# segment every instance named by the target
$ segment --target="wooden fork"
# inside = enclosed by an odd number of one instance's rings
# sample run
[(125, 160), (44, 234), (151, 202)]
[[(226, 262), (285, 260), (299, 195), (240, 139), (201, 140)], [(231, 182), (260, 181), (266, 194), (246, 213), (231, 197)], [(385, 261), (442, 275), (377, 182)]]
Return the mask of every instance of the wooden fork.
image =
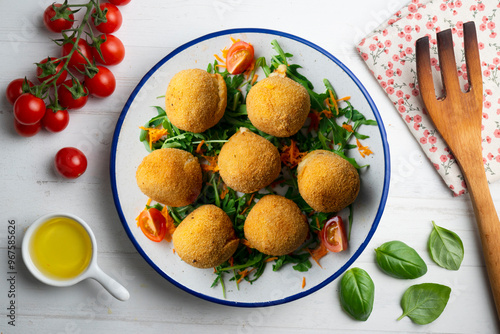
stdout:
[(483, 164), (481, 130), (483, 91), (480, 60), (475, 26), (473, 21), (463, 24), (465, 54), (469, 85), (468, 91), (464, 93), (460, 90), (453, 47), (452, 33), (450, 29), (437, 33), (437, 40), (440, 66), (445, 95), (437, 100), (432, 75), (430, 61), (429, 42), (428, 37), (419, 38), (416, 43), (417, 73), (420, 93), (424, 103), (436, 127), (450, 148), (462, 171), (471, 199), (481, 240), (485, 262), (494, 299), (497, 311), (497, 315), (500, 320), (500, 223), (490, 194)]

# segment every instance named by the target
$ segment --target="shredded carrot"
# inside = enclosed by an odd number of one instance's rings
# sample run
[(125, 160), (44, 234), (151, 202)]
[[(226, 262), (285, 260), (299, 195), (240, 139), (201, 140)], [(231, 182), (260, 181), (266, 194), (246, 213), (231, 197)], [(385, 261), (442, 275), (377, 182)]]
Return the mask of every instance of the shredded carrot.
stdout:
[(234, 264), (234, 259), (232, 256), (229, 260), (229, 264), (231, 268)]
[(241, 243), (247, 247), (250, 248), (252, 248), (248, 240), (244, 239), (240, 239), (240, 243)]
[(172, 240), (172, 236), (175, 231), (176, 227), (175, 228), (174, 220), (171, 216), (168, 211), (168, 207), (164, 206), (161, 212), (164, 217), (165, 217), (166, 221), (166, 233), (164, 238), (167, 242), (171, 242)]
[(331, 117), (332, 119), (333, 115), (331, 111), (327, 109), (324, 110), (323, 111), (322, 109), (321, 114), (324, 114), (326, 118), (330, 119)]
[(164, 136), (168, 134), (168, 131), (165, 129), (159, 128), (161, 129), (153, 128), (146, 128), (142, 126), (140, 126), (141, 129), (147, 131), (148, 135), (148, 140), (150, 149), (152, 149), (152, 144), (159, 140), (160, 139)]
[(249, 206), (252, 202), (255, 196), (255, 193), (253, 193), (250, 198), (247, 202), (246, 205)]
[(343, 125), (342, 123), (342, 128), (346, 129), (348, 132), (353, 132), (353, 129), (351, 125), (344, 123)]
[(195, 153), (202, 155), (203, 154), (205, 150), (202, 149), (202, 146), (205, 142), (203, 139), (198, 145), (196, 149)]
[(146, 204), (146, 206), (150, 206), (150, 205), (152, 201), (151, 197), (150, 199), (149, 197), (148, 200)]
[(320, 218), (316, 217), (316, 225), (319, 231), (320, 228), (319, 219)]
[(256, 269), (254, 268), (253, 268), (250, 270), (246, 269), (238, 273), (240, 276), (241, 277), (237, 280), (237, 284), (238, 284), (246, 277), (252, 272)]
[(306, 248), (306, 249), (311, 255), (311, 256), (316, 263), (322, 268), (322, 267), (319, 262), (320, 259), (328, 253), (328, 251), (322, 242), (317, 248), (313, 250)]
[(252, 79), (251, 84), (253, 86), (257, 80), (258, 79), (258, 75), (256, 74), (255, 73)]
[(224, 199), (227, 194), (228, 194), (229, 190), (226, 184), (223, 184), (223, 188), (220, 194), (220, 199)]
[(279, 258), (277, 257), (272, 257), (265, 260), (266, 263), (269, 262), (273, 261)]
[(291, 140), (291, 142), (290, 146), (285, 145), (282, 149), (282, 153), (280, 154), (280, 158), (282, 162), (288, 166), (289, 168), (293, 168), (299, 164), (303, 156), (304, 156), (308, 153), (306, 152), (300, 152), (294, 140)]
[[(214, 54), (214, 56), (216, 59), (218, 61), (225, 65), (225, 61), (219, 56), (220, 55)], [(224, 51), (226, 49), (222, 50), (221, 50), (223, 53), (224, 56)], [(225, 52), (227, 53), (227, 49)]]
[(317, 131), (319, 127), (319, 123), (321, 119), (321, 113), (311, 109), (311, 111), (308, 115), (308, 118), (310, 118), (310, 124), (308, 128), (308, 132), (310, 132), (312, 130)]
[(350, 99), (351, 97), (350, 96), (346, 96), (346, 97), (341, 98), (337, 100), (338, 102), (342, 101), (346, 101)]
[(338, 115), (339, 111), (338, 105), (336, 99), (335, 99), (332, 91), (328, 89), (330, 97), (332, 101), (334, 107), (337, 115)]
[(175, 249), (172, 249), (173, 253), (175, 254), (176, 253)]
[(233, 43), (233, 44), (241, 40), (239, 39), (235, 39), (231, 36), (230, 38)]
[(306, 285), (306, 280), (305, 275), (302, 280), (302, 288), (303, 290)]
[(205, 171), (210, 171), (215, 172), (219, 171), (219, 168), (217, 162), (218, 156), (208, 156), (202, 155), (204, 159), (205, 158), (207, 160), (208, 164), (201, 164), (202, 169)]
[(363, 158), (369, 155), (374, 153), (366, 146), (363, 146), (356, 137), (356, 141), (358, 149), (358, 150)]

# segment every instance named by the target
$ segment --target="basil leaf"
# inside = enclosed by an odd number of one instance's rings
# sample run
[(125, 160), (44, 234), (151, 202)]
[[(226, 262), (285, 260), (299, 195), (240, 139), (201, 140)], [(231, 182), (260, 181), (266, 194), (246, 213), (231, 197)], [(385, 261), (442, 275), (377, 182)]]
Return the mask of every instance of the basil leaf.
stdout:
[(446, 269), (453, 270), (457, 270), (459, 269), (464, 257), (464, 249), (462, 241), (458, 235), (454, 232), (436, 225), (433, 220), (433, 228), (428, 241), (428, 246), (431, 258), (440, 266)]
[(355, 319), (361, 321), (366, 321), (372, 312), (374, 300), (374, 293), (375, 289), (373, 281), (366, 271), (360, 268), (355, 267), (347, 271), (342, 277), (340, 289), (340, 299), (342, 308)]
[(425, 263), (415, 250), (404, 243), (400, 241), (392, 241), (385, 243), (378, 248), (375, 249), (376, 253), (376, 260), (380, 268), (387, 274), (395, 278), (410, 279), (414, 279), (423, 276), (427, 271), (427, 267)]
[(396, 320), (400, 320), (404, 317), (407, 316), (416, 324), (424, 325), (432, 322), (440, 316), (446, 306), (450, 296), (451, 288), (443, 285), (432, 283), (423, 283), (425, 284), (414, 285), (407, 289), (402, 298), (401, 305), (404, 313)]

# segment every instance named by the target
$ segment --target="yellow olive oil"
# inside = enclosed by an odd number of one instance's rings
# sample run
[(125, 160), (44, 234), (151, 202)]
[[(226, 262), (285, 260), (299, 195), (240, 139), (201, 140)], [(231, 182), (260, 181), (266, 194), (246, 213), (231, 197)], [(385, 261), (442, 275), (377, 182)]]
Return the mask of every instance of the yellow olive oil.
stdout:
[(92, 245), (91, 240), (85, 228), (71, 218), (65, 217), (55, 217), (42, 224), (37, 228), (32, 236), (30, 247), (30, 253), (34, 264), (43, 274), (53, 279), (64, 280), (72, 279), (82, 273), (89, 265), (92, 255)]

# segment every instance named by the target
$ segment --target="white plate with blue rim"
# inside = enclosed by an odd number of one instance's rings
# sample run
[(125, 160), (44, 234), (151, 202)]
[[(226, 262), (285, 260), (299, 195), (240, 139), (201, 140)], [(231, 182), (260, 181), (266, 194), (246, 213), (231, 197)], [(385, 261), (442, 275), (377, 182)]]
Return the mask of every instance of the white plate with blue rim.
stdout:
[[(390, 175), (389, 147), (381, 118), (375, 105), (365, 88), (349, 69), (331, 54), (318, 46), (301, 38), (283, 32), (261, 29), (244, 28), (220, 31), (203, 36), (180, 46), (160, 60), (141, 80), (127, 101), (117, 123), (112, 144), (110, 171), (113, 195), (116, 208), (126, 233), (138, 251), (149, 265), (172, 284), (194, 295), (209, 301), (226, 305), (245, 307), (259, 307), (281, 304), (302, 298), (322, 288), (337, 278), (348, 269), (364, 250), (377, 229), (387, 200)], [(321, 259), (321, 267), (315, 264), (306, 273), (294, 271), (289, 264), (274, 273), (270, 265), (253, 285), (243, 281), (237, 290), (235, 282), (230, 282), (226, 277), (225, 296), (220, 286), (211, 287), (215, 277), (212, 269), (197, 269), (183, 262), (173, 252), (172, 243), (165, 242), (155, 243), (146, 238), (137, 225), (135, 219), (142, 210), (148, 199), (138, 188), (135, 177), (138, 165), (148, 153), (139, 139), (139, 127), (156, 115), (155, 105), (163, 106), (163, 99), (157, 98), (164, 95), (170, 79), (180, 70), (194, 68), (206, 69), (208, 64), (213, 62), (215, 53), (221, 55), (221, 50), (231, 44), (231, 37), (249, 42), (254, 46), (256, 57), (263, 56), (267, 59), (276, 54), (270, 43), (275, 38), (285, 52), (293, 54), (291, 62), (303, 66), (300, 72), (312, 82), (317, 92), (324, 92), (323, 78), (329, 79), (339, 96), (350, 96), (351, 104), (368, 119), (375, 119), (379, 126), (362, 126), (359, 131), (371, 137), (362, 141), (375, 153), (364, 158), (355, 157), (361, 165), (370, 164), (361, 171), (361, 190), (353, 206), (355, 215), (347, 251), (329, 254)], [(302, 287), (302, 278), (306, 277), (306, 286)]]

